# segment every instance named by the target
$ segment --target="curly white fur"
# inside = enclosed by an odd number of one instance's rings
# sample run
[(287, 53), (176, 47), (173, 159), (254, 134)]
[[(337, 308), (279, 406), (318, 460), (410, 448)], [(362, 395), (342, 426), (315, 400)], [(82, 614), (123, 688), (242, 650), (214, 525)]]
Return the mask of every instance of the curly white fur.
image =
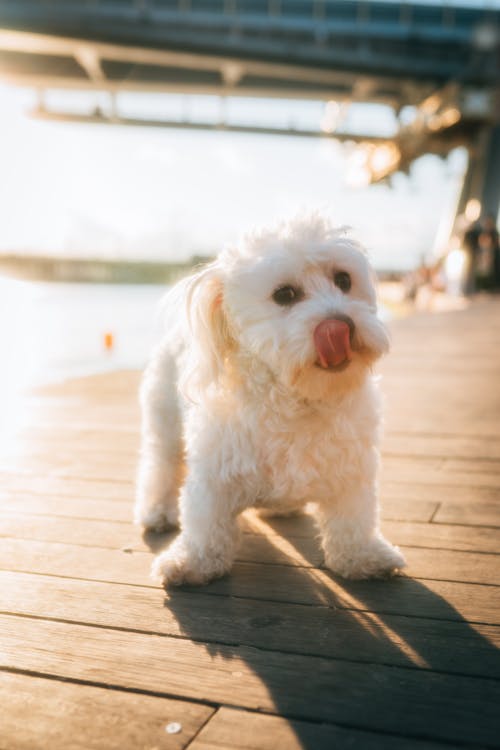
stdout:
[[(167, 334), (146, 369), (141, 390), (143, 418), (142, 445), (135, 519), (147, 528), (159, 530), (180, 523), (181, 535), (154, 561), (153, 574), (165, 584), (202, 583), (229, 571), (238, 542), (237, 518), (240, 512), (253, 505), (284, 512), (313, 501), (320, 530), (326, 565), (334, 572), (353, 579), (391, 574), (406, 564), (399, 550), (386, 541), (378, 529), (377, 487), (379, 400), (371, 366), (389, 347), (388, 335), (377, 315), (372, 273), (362, 248), (341, 229), (334, 229), (318, 215), (254, 233), (238, 248), (224, 251), (211, 265), (176, 285), (166, 298)], [(320, 368), (313, 333), (323, 320), (350, 319), (352, 355), (344, 367)], [(300, 291), (300, 300), (284, 307), (273, 299), (274, 290), (289, 284)], [(333, 280), (339, 271), (349, 274), (352, 288), (343, 292)]]

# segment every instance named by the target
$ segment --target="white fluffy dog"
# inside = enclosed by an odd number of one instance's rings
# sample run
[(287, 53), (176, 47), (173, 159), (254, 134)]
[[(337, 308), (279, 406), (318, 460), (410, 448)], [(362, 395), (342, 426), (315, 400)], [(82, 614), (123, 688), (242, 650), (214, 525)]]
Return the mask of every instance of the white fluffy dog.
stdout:
[(348, 579), (389, 575), (406, 564), (402, 555), (379, 532), (376, 480), (379, 402), (371, 366), (388, 348), (388, 336), (376, 313), (376, 300), (371, 270), (361, 246), (319, 216), (312, 216), (251, 234), (239, 248), (225, 250), (214, 262), (175, 286), (166, 298), (167, 334), (145, 371), (141, 392), (143, 427), (135, 521), (157, 531), (180, 523), (181, 534), (154, 562), (153, 575), (165, 584), (204, 583), (229, 571), (238, 541), (237, 515), (252, 505), (283, 514), (313, 502), (327, 567)]

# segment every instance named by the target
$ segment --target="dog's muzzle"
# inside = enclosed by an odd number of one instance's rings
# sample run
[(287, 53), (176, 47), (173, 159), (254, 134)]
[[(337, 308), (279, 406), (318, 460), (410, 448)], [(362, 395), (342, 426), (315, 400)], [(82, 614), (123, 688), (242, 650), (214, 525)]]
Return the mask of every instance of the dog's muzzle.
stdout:
[(317, 365), (326, 370), (332, 370), (343, 369), (352, 358), (351, 340), (354, 332), (354, 322), (348, 316), (338, 315), (334, 318), (330, 318), (323, 321), (315, 328), (313, 335), (314, 345), (318, 356)]

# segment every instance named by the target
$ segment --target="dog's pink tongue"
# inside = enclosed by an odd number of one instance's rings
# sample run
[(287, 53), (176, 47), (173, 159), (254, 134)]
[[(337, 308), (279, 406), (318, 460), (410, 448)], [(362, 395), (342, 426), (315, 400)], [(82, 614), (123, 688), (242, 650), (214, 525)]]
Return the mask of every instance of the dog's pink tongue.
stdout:
[(326, 369), (339, 365), (351, 358), (350, 335), (349, 325), (345, 321), (334, 319), (327, 319), (320, 323), (316, 328), (313, 335), (315, 347), (319, 358), (319, 362), (322, 367)]

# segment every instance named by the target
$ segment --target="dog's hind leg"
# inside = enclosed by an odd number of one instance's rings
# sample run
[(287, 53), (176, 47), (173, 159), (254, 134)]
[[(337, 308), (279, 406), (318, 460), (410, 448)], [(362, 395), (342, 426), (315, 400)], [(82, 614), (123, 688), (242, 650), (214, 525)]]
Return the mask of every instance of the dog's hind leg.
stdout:
[(135, 522), (142, 525), (147, 529), (161, 531), (178, 525), (178, 500), (179, 490), (184, 478), (184, 452), (182, 436), (182, 417), (176, 385), (177, 374), (175, 359), (164, 345), (157, 350), (145, 371), (140, 393), (142, 420), (141, 453), (137, 481), (137, 490), (134, 517)]

